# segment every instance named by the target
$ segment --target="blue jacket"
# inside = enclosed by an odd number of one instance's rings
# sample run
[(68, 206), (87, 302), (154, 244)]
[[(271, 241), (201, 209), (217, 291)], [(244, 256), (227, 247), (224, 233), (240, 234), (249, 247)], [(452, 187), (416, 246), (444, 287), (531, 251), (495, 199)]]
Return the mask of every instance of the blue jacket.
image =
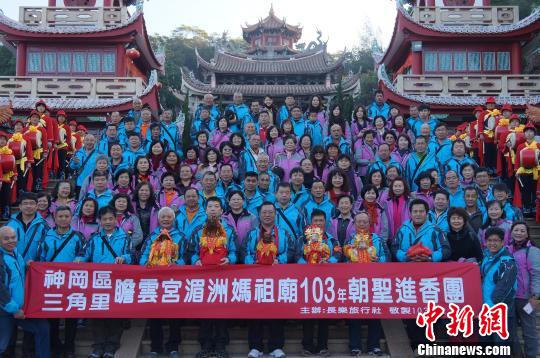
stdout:
[(141, 156), (144, 157), (146, 156), (146, 153), (142, 147), (136, 150), (138, 151), (133, 151), (129, 148), (124, 151), (123, 154), (123, 162), (127, 164), (130, 168), (133, 168), (135, 163), (136, 159)]
[(7, 302), (0, 307), (1, 311), (12, 315), (18, 311), (23, 307), (24, 303), (25, 268), (25, 260), (18, 253), (18, 249), (15, 249), (13, 253), (9, 253), (2, 248), (0, 248), (0, 253), (3, 257), (4, 265), (4, 277), (0, 277), (5, 285), (9, 297), (5, 297)]
[(226, 198), (229, 191), (233, 190), (237, 190), (242, 191), (242, 187), (234, 182), (234, 181), (229, 184), (226, 188), (224, 183), (220, 178), (217, 183), (216, 189), (216, 193), (218, 197), (222, 198)]
[(443, 177), (448, 171), (452, 170), (457, 172), (460, 179), (462, 179), (461, 168), (466, 164), (471, 164), (475, 166), (477, 166), (477, 164), (474, 160), (467, 156), (460, 160), (453, 156), (452, 156), (445, 162), (440, 162), (444, 165), (442, 165), (442, 170), (443, 172), (441, 173)]
[(241, 132), (242, 128), (239, 127), (246, 121), (249, 121), (250, 114), (249, 113), (249, 109), (246, 104), (239, 104), (241, 105), (229, 104), (226, 108), (226, 110), (231, 110), (236, 114), (237, 122), (238, 123), (234, 123), (230, 124), (230, 128), (233, 133), (236, 132)]
[(250, 198), (245, 197), (244, 206), (244, 208), (254, 215), (258, 217), (258, 209), (262, 204), (265, 200), (265, 196), (262, 195), (259, 191), (260, 190), (256, 190), (254, 195)]
[(210, 112), (210, 119), (215, 123), (219, 117), (220, 116), (220, 112), (217, 106), (213, 104), (210, 108), (202, 103), (200, 104), (199, 104), (195, 112), (194, 119), (195, 120), (200, 120), (200, 116), (202, 108), (208, 108)]
[(518, 269), (514, 257), (508, 252), (507, 248), (503, 247), (495, 255), (487, 254), (485, 255), (480, 267), (482, 278), (482, 284), (483, 302), (491, 306), (500, 303), (506, 303), (508, 306), (508, 315), (514, 315), (513, 308), (514, 298), (517, 287), (517, 279)]
[[(341, 137), (338, 145), (339, 151), (342, 154), (350, 155), (351, 151), (350, 142), (344, 139), (346, 138), (342, 137)], [(327, 149), (328, 145), (332, 143), (333, 141), (331, 137), (332, 136), (328, 136), (326, 137), (325, 137), (323, 142), (324, 144), (324, 148)]]
[[(289, 253), (289, 244), (291, 243), (291, 239), (288, 233), (282, 229), (275, 226), (272, 230), (272, 236), (278, 240), (275, 240), (278, 250), (276, 257), (279, 264), (285, 264), (289, 262), (289, 256), (292, 260), (294, 257), (294, 250)], [(244, 264), (256, 264), (257, 255), (257, 251), (256, 247), (259, 242), (261, 233), (260, 225), (258, 226), (250, 232), (246, 241), (245, 242), (245, 248), (243, 248), (245, 255)], [(294, 240), (292, 243), (294, 248)]]
[(302, 187), (299, 191), (295, 192), (292, 187), (292, 184), (291, 186), (291, 202), (296, 206), (299, 208), (303, 207), (304, 204), (311, 199), (311, 195), (308, 189), (303, 186)]
[(409, 219), (402, 225), (397, 234), (393, 243), (392, 252), (393, 256), (400, 262), (404, 262), (408, 261), (407, 252), (410, 247), (420, 242), (425, 246), (432, 250), (432, 262), (439, 262), (447, 260), (450, 255), (450, 247), (444, 233), (434, 224), (429, 221), (426, 221), (417, 232), (412, 223)]
[(514, 206), (507, 200), (503, 206), (503, 210), (505, 214), (505, 218), (510, 221), (514, 222), (517, 221), (522, 221), (523, 219), (523, 215), (522, 210)]
[(216, 121), (215, 121), (210, 118), (206, 121), (201, 120), (203, 119), (195, 119), (193, 122), (190, 134), (193, 140), (196, 141), (196, 136), (198, 132), (204, 131), (208, 133), (209, 135), (216, 127)]
[(405, 164), (404, 172), (405, 174), (405, 178), (412, 192), (417, 191), (418, 187), (414, 181), (420, 173), (429, 169), (434, 169), (439, 170), (439, 166), (438, 162), (434, 153), (428, 150), (425, 154), (423, 161), (419, 158), (416, 152), (412, 152)]
[[(385, 240), (376, 234), (372, 232), (372, 243), (376, 250), (376, 254), (378, 258), (378, 262), (391, 262), (391, 256)], [(354, 243), (356, 234), (356, 232), (351, 233), (343, 245), (343, 252), (344, 250), (345, 246)], [(349, 263), (349, 259), (343, 253), (344, 261)]]
[[(342, 252), (341, 247), (338, 240), (326, 231), (327, 240), (325, 242), (329, 247), (330, 253), (330, 257), (327, 263), (337, 263), (341, 261), (342, 257)], [(306, 242), (305, 236), (297, 242), (296, 255), (295, 261), (300, 264), (306, 264), (307, 262), (304, 256), (304, 245)]]
[(385, 101), (382, 105), (382, 106), (378, 105), (375, 101), (368, 107), (367, 117), (374, 119), (377, 116), (382, 116), (386, 119), (389, 117), (390, 113), (390, 106)]
[[(89, 153), (87, 153), (84, 147), (75, 152), (74, 157), (70, 161), (70, 169), (74, 170), (79, 171), (77, 176), (76, 183), (77, 186), (82, 186), (84, 179), (92, 174), (95, 169), (96, 165), (96, 158), (100, 153), (96, 148)], [(79, 158), (79, 162), (75, 163), (73, 159), (76, 157)]]
[[(227, 236), (227, 246), (229, 263), (234, 265), (237, 261), (236, 249), (236, 234), (232, 228), (223, 220), (221, 220), (221, 224), (224, 228)], [(190, 248), (189, 252), (191, 259), (191, 265), (195, 264), (200, 258), (200, 240), (202, 236), (203, 226), (198, 227), (200, 228), (195, 229), (190, 242)]]
[(302, 237), (303, 233), (303, 229), (305, 225), (305, 219), (303, 215), (299, 209), (291, 202), (289, 202), (288, 206), (284, 209), (281, 208), (280, 204), (276, 202), (275, 204), (276, 210), (275, 222), (277, 226), (281, 229), (285, 230), (289, 235), (297, 241)]
[(460, 187), (458, 187), (458, 189), (455, 194), (453, 194), (449, 192), (449, 207), (461, 207), (465, 209), (466, 205), (464, 197), (464, 190)]
[(379, 170), (386, 174), (388, 167), (392, 166), (397, 167), (400, 173), (402, 173), (403, 169), (400, 163), (396, 161), (391, 157), (390, 158), (388, 162), (386, 164), (381, 160), (379, 156), (377, 156), (375, 162), (368, 166), (367, 174), (371, 173), (372, 171)]
[(168, 126), (165, 122), (161, 121), (161, 141), (167, 145), (168, 143), (168, 148), (173, 150), (176, 152), (179, 148), (180, 139), (178, 129), (176, 122), (171, 122)]
[(6, 225), (14, 229), (18, 237), (17, 249), (20, 254), (24, 258), (25, 262), (32, 260), (34, 261), (38, 259), (38, 249), (44, 239), (47, 232), (50, 228), (44, 219), (38, 213), (28, 227), (28, 228), (25, 232), (22, 220), (22, 213), (12, 215), (12, 216)]
[(184, 234), (187, 239), (191, 238), (195, 229), (205, 224), (207, 216), (203, 207), (199, 204), (199, 209), (193, 218), (191, 222), (188, 222), (188, 219), (186, 211), (186, 206), (182, 205), (179, 210), (176, 214), (176, 226), (179, 231)]
[(323, 146), (324, 134), (324, 130), (319, 120), (318, 119), (314, 122), (307, 120), (305, 123), (305, 133), (310, 135), (312, 140), (312, 145), (314, 146), (319, 145)]
[(306, 120), (302, 117), (297, 120), (291, 118), (291, 120), (293, 127), (294, 134), (295, 134), (298, 140), (299, 140), (302, 135), (303, 135), (308, 132), (307, 131)]
[[(61, 235), (54, 229), (50, 229), (47, 233), (40, 249), (40, 261), (45, 262), (73, 262), (75, 258), (83, 255), (84, 251), (84, 239), (80, 233), (70, 228), (66, 233)], [(68, 239), (69, 236), (69, 240), (62, 250), (57, 252), (64, 241)], [(52, 261), (54, 254), (56, 257)]]
[[(131, 264), (131, 253), (130, 248), (131, 244), (127, 234), (121, 229), (117, 228), (108, 239), (102, 228), (99, 232), (92, 235), (85, 248), (84, 256), (76, 258), (80, 261), (96, 263), (109, 264), (115, 263), (116, 257), (123, 257), (126, 264)], [(108, 249), (104, 242), (107, 239), (116, 256)]]
[(256, 165), (256, 160), (253, 154), (250, 149), (245, 149), (247, 150), (242, 151), (239, 156), (239, 173), (238, 177), (242, 179), (244, 178), (246, 172), (252, 171), (254, 172), (258, 172)]
[(284, 103), (280, 108), (278, 113), (277, 120), (275, 124), (278, 128), (281, 127), (282, 122), (287, 119), (289, 119), (292, 117), (288, 108)]
[[(100, 194), (96, 194), (94, 189), (90, 190), (86, 195), (85, 198), (90, 198), (95, 199), (98, 203), (98, 210), (108, 205), (112, 199), (114, 195), (111, 190), (107, 188), (104, 192)], [(82, 203), (82, 199), (79, 204)], [(77, 211), (78, 211), (80, 207), (78, 207)]]
[(448, 233), (449, 231), (448, 216), (448, 209), (447, 209), (437, 217), (437, 215), (434, 210), (430, 210), (428, 213), (428, 220), (433, 224), (437, 226), (443, 233)]
[[(417, 137), (421, 135), (421, 126), (425, 123), (421, 120), (419, 118), (418, 120), (414, 122), (413, 126), (411, 127), (416, 138)], [(435, 129), (436, 125), (440, 122), (438, 120), (432, 117), (431, 116), (427, 122), (426, 122), (429, 126), (431, 130), (430, 133), (432, 137), (434, 134)]]
[(442, 144), (439, 143), (438, 139), (435, 137), (430, 140), (428, 146), (429, 150), (434, 153), (439, 163), (446, 163), (452, 156), (451, 148), (453, 142), (448, 138), (444, 140)]
[(335, 208), (334, 204), (330, 201), (326, 195), (325, 196), (320, 204), (318, 204), (314, 201), (312, 195), (310, 198), (303, 206), (303, 213), (305, 220), (306, 225), (311, 225), (311, 216), (312, 212), (316, 209), (323, 211), (326, 215), (326, 231), (330, 226), (331, 217), (335, 216)]
[(104, 154), (108, 156), (109, 154), (109, 149), (110, 145), (117, 144), (121, 144), (119, 138), (116, 138), (110, 141), (109, 142), (109, 138), (105, 137), (99, 141), (97, 145), (97, 148), (98, 152)]
[[(176, 265), (184, 265), (187, 263), (185, 262), (188, 245), (188, 240), (186, 237), (185, 233), (173, 228), (174, 229), (169, 230), (169, 234), (173, 242), (178, 243), (178, 258), (176, 261)], [(159, 235), (161, 231), (161, 227), (157, 227), (151, 234), (149, 238), (145, 242), (143, 247), (141, 251), (142, 252), (139, 263), (141, 265), (146, 265), (148, 261), (152, 244), (156, 240)]]

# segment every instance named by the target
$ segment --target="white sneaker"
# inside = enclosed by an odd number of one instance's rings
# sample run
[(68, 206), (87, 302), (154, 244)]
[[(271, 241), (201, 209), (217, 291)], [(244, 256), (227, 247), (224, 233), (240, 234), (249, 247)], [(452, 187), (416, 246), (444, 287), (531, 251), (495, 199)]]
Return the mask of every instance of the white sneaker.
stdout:
[(248, 355), (248, 358), (256, 358), (263, 357), (263, 352), (261, 352), (256, 349), (251, 349)]
[(286, 357), (286, 356), (285, 352), (281, 349), (276, 349), (270, 353), (270, 356), (276, 358), (282, 358)]

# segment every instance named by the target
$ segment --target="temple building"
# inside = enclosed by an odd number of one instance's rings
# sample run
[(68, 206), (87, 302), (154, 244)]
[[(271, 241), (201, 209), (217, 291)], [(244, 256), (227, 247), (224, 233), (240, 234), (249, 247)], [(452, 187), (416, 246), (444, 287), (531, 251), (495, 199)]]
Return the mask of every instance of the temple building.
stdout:
[(44, 99), (51, 110), (64, 109), (72, 118), (101, 117), (113, 111), (128, 111), (134, 97), (139, 97), (155, 109), (159, 107), (157, 72), (163, 68), (164, 57), (156, 55), (151, 47), (142, 10), (142, 2), (138, 1), (136, 11), (130, 15), (127, 7), (135, 4), (135, 0), (48, 0), (48, 7), (21, 7), (18, 21), (9, 18), (0, 12), (0, 39), (5, 46), (16, 54), (16, 76), (0, 77), (0, 106), (11, 100), (16, 114), (27, 114), (38, 99)]
[(414, 0), (409, 6), (397, 1), (398, 10), (393, 36), (386, 52), (376, 55), (379, 83), (388, 101), (407, 112), (410, 102), (430, 104), (434, 113), (443, 113), (455, 116), (470, 115), (472, 106), (483, 104), (487, 96), (494, 96), (499, 104), (508, 103), (517, 108), (523, 108), (526, 103), (540, 103), (540, 75), (533, 73), (539, 59), (525, 54), (538, 54), (538, 43), (535, 37), (540, 29), (540, 9), (536, 9), (531, 15), (519, 21), (518, 6), (490, 6), (490, 0)]
[(209, 60), (204, 59), (196, 52), (198, 69), (195, 73), (185, 68), (182, 70), (183, 92), (189, 93), (191, 104), (196, 104), (207, 92), (219, 97), (222, 102), (230, 101), (235, 92), (242, 92), (244, 97), (259, 99), (269, 94), (280, 100), (288, 94), (296, 96), (300, 102), (307, 99), (310, 95), (319, 94), (329, 98), (336, 94), (340, 80), (344, 93), (353, 93), (359, 89), (359, 74), (344, 74), (343, 67), (344, 57), (333, 60), (326, 50), (326, 44), (320, 40), (320, 32), (318, 42), (313, 41), (302, 51), (295, 50), (295, 46), (302, 34), (302, 27), (288, 24), (284, 19), (279, 19), (271, 8), (268, 16), (254, 24), (242, 27), (243, 39), (250, 45), (246, 51), (233, 53), (217, 49), (213, 58)]

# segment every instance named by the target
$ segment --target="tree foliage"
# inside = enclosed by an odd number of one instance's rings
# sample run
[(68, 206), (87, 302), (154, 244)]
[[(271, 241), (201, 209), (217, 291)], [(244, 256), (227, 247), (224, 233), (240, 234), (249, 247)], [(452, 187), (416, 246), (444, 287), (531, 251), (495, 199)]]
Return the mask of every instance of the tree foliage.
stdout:
[(12, 52), (11, 52), (4, 46), (0, 44), (0, 76), (14, 76), (16, 72), (16, 59)]

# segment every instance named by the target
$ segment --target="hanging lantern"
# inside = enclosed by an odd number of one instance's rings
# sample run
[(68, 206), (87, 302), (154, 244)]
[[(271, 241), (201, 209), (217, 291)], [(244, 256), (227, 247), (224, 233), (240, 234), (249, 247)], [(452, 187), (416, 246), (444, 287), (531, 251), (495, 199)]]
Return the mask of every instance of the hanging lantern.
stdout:
[(132, 60), (136, 59), (140, 57), (140, 53), (137, 49), (131, 48), (126, 51), (126, 55)]

